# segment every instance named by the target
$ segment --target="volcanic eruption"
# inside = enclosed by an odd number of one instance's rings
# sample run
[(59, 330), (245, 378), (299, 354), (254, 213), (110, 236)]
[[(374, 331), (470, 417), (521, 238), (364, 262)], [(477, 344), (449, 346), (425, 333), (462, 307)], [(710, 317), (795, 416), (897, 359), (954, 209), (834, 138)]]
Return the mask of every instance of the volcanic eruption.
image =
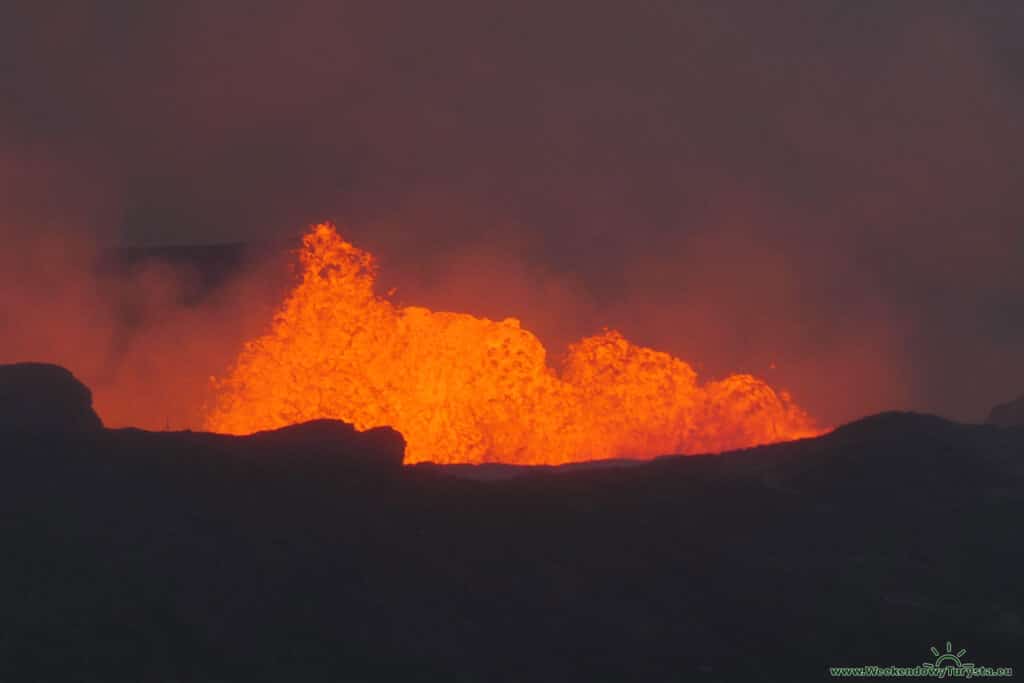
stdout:
[(305, 234), (300, 252), (302, 278), (285, 301), (267, 333), (247, 343), (226, 375), (214, 380), (215, 400), (206, 412), (205, 426), (209, 431), (243, 434), (320, 418), (341, 419), (362, 430), (387, 425), (399, 430), (407, 440), (406, 462), (552, 464), (616, 457), (643, 458), (670, 453), (713, 452), (812, 436), (821, 432), (812, 419), (785, 393), (746, 373), (700, 384), (691, 365), (666, 353), (633, 344), (614, 329), (572, 343), (560, 371), (548, 366), (544, 345), (514, 317), (499, 321), (413, 306), (400, 307), (373, 292), (377, 268), (373, 255), (345, 241), (332, 224), (319, 224)]

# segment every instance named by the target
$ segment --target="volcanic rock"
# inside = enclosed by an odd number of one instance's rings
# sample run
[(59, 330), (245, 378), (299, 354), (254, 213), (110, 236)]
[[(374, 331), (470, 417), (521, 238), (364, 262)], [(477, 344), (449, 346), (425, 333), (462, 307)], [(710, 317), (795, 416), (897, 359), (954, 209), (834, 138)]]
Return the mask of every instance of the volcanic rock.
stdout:
[(988, 424), (1004, 427), (1015, 427), (1024, 426), (1024, 394), (1015, 400), (995, 406), (991, 411), (987, 420)]
[(289, 458), (292, 463), (299, 462), (309, 464), (320, 462), (329, 464), (343, 462), (363, 468), (390, 470), (400, 468), (404, 459), (405, 439), (400, 433), (389, 427), (380, 427), (361, 432), (356, 430), (353, 425), (341, 421), (322, 419), (294, 425), (271, 431), (260, 432), (244, 438), (244, 447), (250, 449), (262, 449), (281, 457)]
[(90, 390), (66, 369), (57, 365), (42, 363), (19, 363), (0, 366), (0, 431), (15, 432), (82, 432), (102, 429), (102, 423), (92, 406), (92, 396)]
[(958, 424), (928, 414), (884, 413), (847, 425), (821, 437), (715, 455), (670, 457), (627, 465), (537, 469), (481, 481), (440, 466), (398, 467), (404, 443), (398, 433), (386, 428), (360, 432), (340, 422), (318, 421), (249, 436), (129, 430), (0, 441), (5, 457), (0, 479), (1, 606), (0, 681), (133, 682), (140, 681), (503, 681), (813, 681), (845, 662), (905, 665), (928, 659), (928, 642), (978, 648), (977, 661), (996, 667), (1019, 662), (1024, 600), (1019, 584), (1024, 564), (1018, 521), (1024, 514), (1024, 430)]

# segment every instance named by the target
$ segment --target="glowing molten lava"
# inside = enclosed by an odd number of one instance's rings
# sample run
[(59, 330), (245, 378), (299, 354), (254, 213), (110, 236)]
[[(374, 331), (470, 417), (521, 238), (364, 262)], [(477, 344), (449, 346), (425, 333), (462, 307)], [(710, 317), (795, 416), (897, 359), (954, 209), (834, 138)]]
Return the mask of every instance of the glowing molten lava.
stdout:
[(226, 378), (214, 382), (218, 400), (206, 417), (207, 430), (244, 434), (319, 418), (334, 418), (353, 423), (359, 430), (389, 424), (407, 439), (406, 462), (476, 463), (490, 461), (524, 464), (551, 464), (612, 457), (641, 458), (670, 453), (711, 452), (809, 436), (818, 433), (808, 415), (781, 393), (751, 375), (737, 375), (700, 385), (690, 365), (665, 353), (633, 345), (614, 330), (573, 343), (561, 373), (547, 366), (545, 349), (536, 337), (511, 318), (499, 322), (458, 313), (436, 312), (420, 307), (399, 308), (374, 294), (375, 264), (372, 255), (344, 241), (330, 224), (313, 227), (302, 242), (303, 280), (288, 297), (268, 334), (247, 344)]

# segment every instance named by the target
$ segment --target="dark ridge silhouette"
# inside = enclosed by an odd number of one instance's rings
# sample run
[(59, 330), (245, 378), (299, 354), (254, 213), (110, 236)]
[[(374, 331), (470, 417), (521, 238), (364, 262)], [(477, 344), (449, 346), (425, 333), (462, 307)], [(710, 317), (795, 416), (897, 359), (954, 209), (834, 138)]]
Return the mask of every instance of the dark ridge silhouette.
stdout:
[(277, 457), (286, 457), (303, 464), (321, 463), (329, 468), (335, 466), (341, 461), (367, 469), (383, 471), (396, 471), (402, 466), (406, 442), (400, 433), (388, 427), (376, 428), (361, 432), (349, 424), (340, 421), (323, 419), (285, 427), (277, 430), (260, 432), (233, 442), (242, 453), (265, 452)]
[(1002, 427), (1019, 427), (1024, 426), (1024, 394), (1015, 400), (995, 406), (991, 411), (986, 423)]
[(0, 365), (0, 431), (42, 432), (46, 431), (71, 432), (100, 430), (103, 424), (93, 409), (91, 391), (63, 367), (44, 363), (17, 363)]
[(948, 640), (985, 666), (1019, 666), (1024, 635), (1024, 550), (1018, 524), (1024, 517), (1024, 431), (958, 424), (928, 415), (887, 413), (846, 425), (823, 437), (718, 455), (666, 457), (625, 466), (526, 469), (491, 481), (467, 479), (458, 467), (400, 466), (403, 441), (389, 428), (360, 433), (345, 425), (323, 421), (247, 437), (133, 430), (53, 431), (31, 434), (4, 425), (0, 531), (0, 680), (101, 682), (422, 681), (828, 681), (828, 666), (869, 664), (913, 666), (930, 659), (929, 646)]
[[(235, 436), (188, 431), (170, 432), (151, 432), (135, 429), (107, 430), (102, 439), (92, 442), (106, 452), (127, 454), (146, 453), (145, 458), (171, 468), (182, 468), (185, 474), (192, 467), (217, 466), (278, 472), (284, 476), (334, 477), (339, 476), (396, 476), (401, 470), (405, 446), (404, 438), (395, 430), (385, 427), (359, 432), (351, 425), (339, 421), (319, 420), (246, 436)], [(198, 461), (209, 456), (208, 461)]]

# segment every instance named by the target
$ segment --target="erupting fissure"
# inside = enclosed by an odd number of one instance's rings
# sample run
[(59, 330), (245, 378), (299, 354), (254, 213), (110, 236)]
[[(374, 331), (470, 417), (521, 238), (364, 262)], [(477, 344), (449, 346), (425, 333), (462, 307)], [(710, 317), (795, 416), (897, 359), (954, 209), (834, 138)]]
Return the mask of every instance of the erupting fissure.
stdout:
[(389, 425), (401, 432), (407, 440), (406, 462), (553, 464), (614, 457), (641, 458), (671, 453), (713, 452), (811, 436), (820, 432), (805, 411), (758, 378), (743, 373), (701, 384), (689, 364), (668, 354), (632, 344), (613, 329), (572, 344), (561, 372), (548, 367), (544, 345), (514, 317), (499, 321), (417, 307), (399, 307), (373, 293), (376, 268), (373, 256), (343, 240), (332, 225), (321, 223), (304, 236), (301, 254), (302, 280), (287, 298), (267, 334), (246, 344), (226, 377), (214, 380), (216, 399), (205, 416), (206, 429), (239, 435), (320, 418), (342, 419), (361, 429)]

